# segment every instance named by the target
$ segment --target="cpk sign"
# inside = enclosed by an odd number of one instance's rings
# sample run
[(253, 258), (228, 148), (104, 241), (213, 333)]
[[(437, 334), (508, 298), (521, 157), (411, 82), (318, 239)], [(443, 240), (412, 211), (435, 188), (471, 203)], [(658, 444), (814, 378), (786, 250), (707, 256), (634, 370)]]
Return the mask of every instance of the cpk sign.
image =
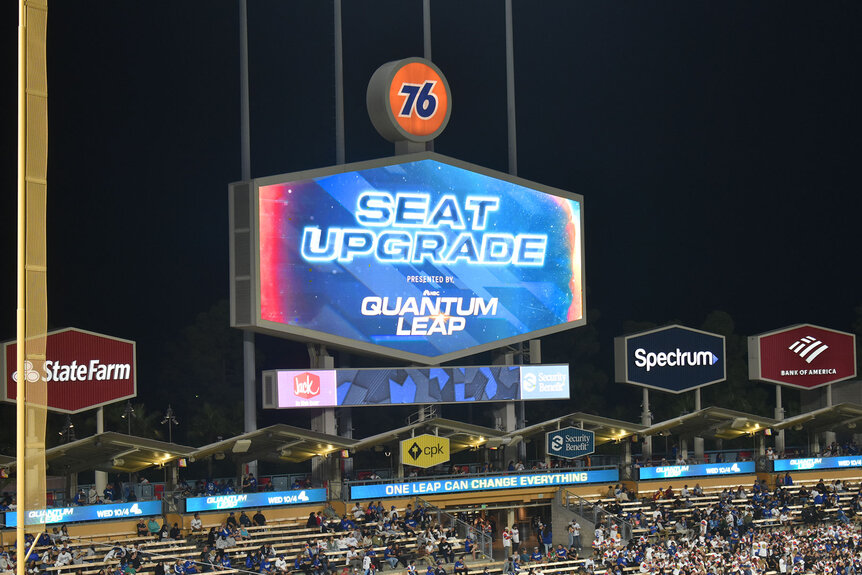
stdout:
[(47, 406), (49, 410), (66, 413), (76, 413), (136, 396), (136, 342), (72, 328), (47, 333), (46, 358), (43, 367), (38, 368), (28, 361), (23, 374), (17, 372), (17, 346), (15, 342), (5, 343), (2, 357), (2, 370), (4, 383), (0, 400), (15, 401), (17, 396), (17, 381), (20, 376), (31, 383), (43, 379), (47, 384)]
[(856, 335), (808, 324), (804, 324), (749, 337), (748, 341), (749, 361), (749, 378), (805, 389), (811, 389), (856, 377)]

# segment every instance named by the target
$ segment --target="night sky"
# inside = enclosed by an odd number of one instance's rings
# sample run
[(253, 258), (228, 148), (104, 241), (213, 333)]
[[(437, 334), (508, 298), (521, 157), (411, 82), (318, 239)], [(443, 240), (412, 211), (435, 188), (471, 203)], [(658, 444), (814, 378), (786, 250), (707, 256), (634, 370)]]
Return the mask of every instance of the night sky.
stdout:
[[(860, 155), (862, 151), (861, 2), (674, 1), (670, 2), (514, 0), (518, 176), (581, 194), (585, 197), (587, 308), (601, 310), (600, 336), (607, 350), (626, 320), (699, 324), (712, 309), (728, 311), (741, 334), (753, 334), (804, 321), (849, 331), (862, 297), (860, 286)], [(139, 386), (152, 384), (165, 341), (229, 293), (227, 183), (240, 179), (238, 18), (236, 0), (160, 2), (51, 0), (49, 16), (49, 327), (73, 326), (138, 340)], [(249, 0), (252, 176), (265, 176), (335, 164), (332, 3), (324, 0)], [(436, 141), (436, 152), (507, 172), (504, 18), (503, 0), (432, 0), (433, 61), (445, 72), (454, 95), (449, 127)], [(376, 134), (364, 109), (368, 78), (383, 62), (422, 54), (421, 0), (343, 0), (347, 162), (390, 156), (394, 148)], [(0, 339), (14, 338), (15, 284), (15, 95), (16, 5), (7, 1), (2, 8), (3, 88), (8, 103), (2, 114), (2, 295)], [(303, 367), (308, 358), (300, 346), (287, 346), (286, 353), (283, 367)]]

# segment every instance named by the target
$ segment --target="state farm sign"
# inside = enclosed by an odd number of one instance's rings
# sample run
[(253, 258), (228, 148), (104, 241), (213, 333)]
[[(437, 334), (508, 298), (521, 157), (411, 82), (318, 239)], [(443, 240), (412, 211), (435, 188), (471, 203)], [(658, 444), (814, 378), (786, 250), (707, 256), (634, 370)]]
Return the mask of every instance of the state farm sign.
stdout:
[(856, 346), (855, 335), (808, 324), (803, 324), (749, 337), (748, 341), (749, 357), (749, 378), (772, 382), (804, 389), (811, 389), (832, 383), (856, 377)]
[(46, 344), (46, 359), (43, 367), (37, 367), (26, 361), (23, 375), (17, 372), (17, 344), (13, 341), (5, 344), (1, 360), (4, 381), (1, 400), (15, 401), (17, 394), (17, 381), (21, 377), (32, 383), (41, 379), (47, 383), (47, 401), (49, 410), (66, 413), (75, 413), (136, 396), (136, 353), (135, 342), (72, 328), (49, 332)]

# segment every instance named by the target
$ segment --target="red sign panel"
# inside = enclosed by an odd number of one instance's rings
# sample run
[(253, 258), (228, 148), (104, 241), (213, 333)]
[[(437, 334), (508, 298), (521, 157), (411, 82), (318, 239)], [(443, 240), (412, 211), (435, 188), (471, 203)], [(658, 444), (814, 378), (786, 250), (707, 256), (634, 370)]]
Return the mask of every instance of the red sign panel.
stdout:
[(811, 389), (839, 381), (850, 379), (856, 376), (856, 362), (855, 335), (808, 324), (804, 324), (755, 336), (749, 337), (749, 364), (750, 378), (777, 383), (804, 389)]
[[(75, 413), (136, 396), (136, 353), (135, 342), (71, 328), (48, 333), (46, 347), (46, 359), (43, 369), (34, 368), (33, 364), (26, 362), (23, 377), (28, 381), (34, 382), (40, 378), (47, 382), (47, 404), (50, 411)], [(17, 371), (17, 346), (15, 342), (5, 343), (2, 358), (3, 387), (1, 400), (15, 401), (17, 394), (17, 381), (20, 376)]]
[(294, 376), (294, 394), (298, 397), (306, 400), (318, 396), (320, 393), (320, 377), (314, 373), (304, 372), (301, 374)]

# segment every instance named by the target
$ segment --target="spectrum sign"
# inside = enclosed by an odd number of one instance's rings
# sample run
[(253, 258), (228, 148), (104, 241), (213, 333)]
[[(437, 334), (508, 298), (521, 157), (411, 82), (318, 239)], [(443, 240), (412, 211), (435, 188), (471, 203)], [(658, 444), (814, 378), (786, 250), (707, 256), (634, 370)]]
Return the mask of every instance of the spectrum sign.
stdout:
[(325, 502), (327, 497), (327, 489), (317, 489), (295, 490), (289, 491), (236, 494), (186, 498), (186, 513), (223, 510), (294, 505)]
[(724, 336), (676, 325), (615, 338), (615, 373), (617, 382), (630, 383), (673, 393), (680, 393), (725, 380), (725, 340)]
[(811, 389), (856, 377), (856, 340), (853, 334), (807, 324), (803, 324), (754, 336), (748, 337), (749, 367), (749, 379), (766, 381), (803, 389)]
[(582, 197), (431, 153), (424, 153), (260, 179), (231, 186), (232, 266), (232, 321), (234, 326), (429, 364), (443, 362), (584, 324), (583, 220)]
[[(47, 408), (52, 411), (66, 413), (76, 413), (136, 396), (136, 343), (132, 341), (72, 328), (68, 328), (48, 333), (46, 339), (46, 360), (39, 365), (26, 361), (23, 377), (30, 383), (43, 379), (47, 384)], [(4, 382), (0, 400), (14, 402), (17, 396), (17, 379), (22, 376), (17, 372), (17, 344), (13, 341), (5, 344), (1, 359)]]
[(384, 405), (562, 399), (570, 398), (569, 365), (548, 365), (410, 368), (385, 368), (318, 370), (286, 370), (264, 371), (262, 376), (264, 408), (344, 407), (379, 406)]
[(639, 469), (639, 480), (684, 478), (689, 477), (702, 477), (747, 474), (755, 473), (755, 462), (740, 462), (713, 464), (678, 465), (654, 467), (643, 467)]
[(469, 492), (558, 486), (597, 483), (614, 482), (619, 480), (619, 473), (617, 469), (526, 474), (428, 481), (415, 481), (399, 483), (385, 483), (350, 486), (350, 500), (374, 499), (388, 497), (401, 497)]
[(842, 456), (838, 457), (804, 458), (775, 460), (773, 468), (775, 472), (801, 471), (815, 470), (838, 469), (862, 467), (862, 456)]
[[(96, 505), (73, 507), (63, 507), (27, 511), (27, 525), (94, 521), (160, 515), (162, 514), (162, 501), (144, 501), (118, 504)], [(17, 512), (5, 512), (6, 527), (17, 527)]]

